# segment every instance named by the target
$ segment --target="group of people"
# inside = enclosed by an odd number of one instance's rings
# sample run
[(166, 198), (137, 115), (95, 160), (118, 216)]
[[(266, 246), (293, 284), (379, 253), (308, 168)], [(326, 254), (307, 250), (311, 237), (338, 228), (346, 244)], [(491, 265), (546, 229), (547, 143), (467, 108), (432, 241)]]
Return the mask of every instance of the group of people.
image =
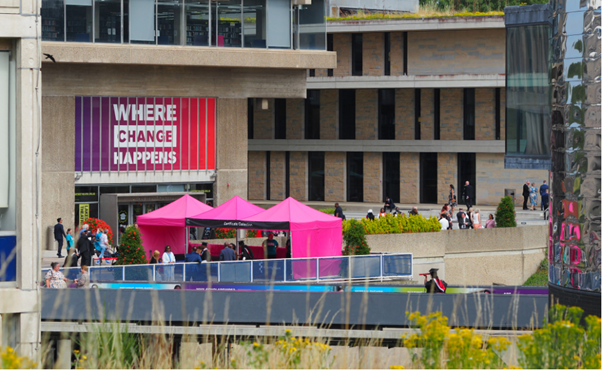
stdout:
[[(549, 206), (549, 187), (545, 179), (542, 185), (538, 189), (535, 182), (526, 181), (523, 187), (523, 210), (534, 210), (538, 203), (538, 193), (541, 198), (540, 209), (542, 211), (546, 210)], [(528, 209), (528, 202), (530, 207)]]
[(54, 237), (58, 244), (57, 258), (63, 258), (62, 251), (63, 242), (66, 240), (66, 256), (64, 262), (63, 267), (76, 267), (78, 264), (78, 259), (81, 259), (80, 265), (89, 267), (92, 263), (92, 258), (95, 254), (100, 258), (106, 258), (115, 256), (109, 243), (108, 236), (108, 228), (94, 230), (90, 230), (89, 225), (84, 224), (79, 232), (79, 237), (75, 246), (72, 231), (70, 228), (65, 232), (62, 218), (58, 218), (57, 223), (54, 227)]
[[(67, 283), (71, 279), (66, 278), (60, 270), (60, 264), (57, 262), (51, 262), (51, 269), (46, 273), (45, 278), (46, 286), (47, 288), (60, 289), (67, 287)], [(73, 280), (77, 288), (90, 288), (90, 279), (88, 271), (88, 266), (84, 265), (81, 268), (81, 274), (78, 278)]]
[[(466, 212), (461, 206), (456, 214), (456, 221), (457, 219), (459, 229), (472, 229), (495, 228), (495, 220), (493, 214), (489, 214), (488, 218), (485, 223), (485, 225), (482, 224), (480, 209), (468, 208)], [(453, 217), (454, 207), (447, 204), (445, 204), (442, 209), (438, 219), (441, 225), (441, 231), (452, 230), (453, 226)]]

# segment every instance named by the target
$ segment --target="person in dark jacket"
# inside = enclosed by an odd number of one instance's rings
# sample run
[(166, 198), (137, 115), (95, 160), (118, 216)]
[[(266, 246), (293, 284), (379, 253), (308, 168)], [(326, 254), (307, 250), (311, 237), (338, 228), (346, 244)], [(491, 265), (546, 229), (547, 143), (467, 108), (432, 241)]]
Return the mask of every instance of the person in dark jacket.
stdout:
[(341, 218), (341, 219), (345, 220), (346, 218), (343, 213), (343, 211), (338, 202), (336, 203), (335, 204), (335, 211), (334, 216), (337, 217)]
[(91, 240), (90, 232), (91, 231), (87, 230), (81, 234), (80, 238), (78, 239), (77, 246), (78, 253), (81, 259), (81, 266), (91, 266), (91, 260), (93, 249), (93, 244)]
[(211, 262), (211, 254), (208, 248), (208, 244), (204, 242), (201, 245), (201, 250), (200, 254), (202, 262)]
[(527, 204), (530, 194), (530, 183), (531, 182), (527, 181), (526, 182), (523, 186), (523, 188), (522, 195), (524, 199), (523, 204), (523, 210), (527, 210), (528, 209)]
[(371, 221), (375, 220), (375, 217), (373, 213), (372, 209), (369, 209), (369, 210), (366, 216), (366, 219), (373, 220)]
[(458, 223), (459, 229), (465, 229), (467, 228), (466, 221), (466, 215), (463, 210), (463, 208), (459, 208), (459, 210), (457, 214), (456, 215)]
[(393, 201), (390, 197), (386, 197), (386, 199), (384, 205), (385, 213), (388, 209), (390, 213), (394, 211), (396, 207)]
[[(540, 187), (539, 191), (541, 198), (542, 196), (541, 209), (542, 211), (545, 210), (543, 203), (543, 195), (545, 191), (549, 189), (549, 187), (547, 184), (546, 180), (543, 180), (543, 184)], [(548, 200), (549, 202), (549, 197)]]
[(197, 247), (196, 245), (192, 247), (192, 252), (185, 255), (185, 262), (194, 262), (201, 263), (202, 261), (200, 256), (198, 252), (197, 251)]
[(225, 247), (220, 253), (219, 257), (219, 261), (235, 261), (236, 259), (236, 255), (232, 244), (225, 243)]
[(424, 278), (425, 282), (424, 283), (427, 293), (446, 293), (447, 283), (443, 280), (438, 278), (437, 273), (438, 269), (433, 268), (429, 270), (431, 276), (431, 280), (427, 281), (427, 277), (425, 274)]
[(240, 257), (241, 260), (252, 260), (254, 259), (254, 255), (252, 251), (244, 242), (245, 241), (239, 241)]
[(472, 185), (470, 185), (469, 181), (465, 181), (464, 191), (465, 203), (468, 209), (472, 208), (472, 207), (474, 203), (474, 189)]
[(57, 218), (57, 223), (54, 227), (54, 237), (55, 239), (58, 243), (58, 251), (57, 255), (59, 259), (63, 257), (61, 253), (62, 253), (63, 239), (66, 235), (62, 222), (63, 222), (62, 218)]

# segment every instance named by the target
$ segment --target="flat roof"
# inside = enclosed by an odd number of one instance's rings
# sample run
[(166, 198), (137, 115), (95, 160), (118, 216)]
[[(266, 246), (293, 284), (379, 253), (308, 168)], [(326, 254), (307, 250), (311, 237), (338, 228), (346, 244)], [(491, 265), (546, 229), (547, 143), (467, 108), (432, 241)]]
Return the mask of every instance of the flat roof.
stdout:
[(505, 29), (504, 15), (485, 15), (483, 16), (443, 16), (428, 18), (394, 18), (372, 19), (334, 20), (329, 20), (327, 26), (328, 33), (378, 32), (399, 31), (417, 31), (440, 30), (492, 29)]

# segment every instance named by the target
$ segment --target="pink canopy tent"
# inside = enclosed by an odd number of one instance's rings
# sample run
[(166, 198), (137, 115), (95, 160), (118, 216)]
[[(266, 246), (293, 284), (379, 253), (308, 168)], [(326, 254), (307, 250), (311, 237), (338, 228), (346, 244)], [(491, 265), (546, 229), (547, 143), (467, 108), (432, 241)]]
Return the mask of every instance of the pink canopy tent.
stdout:
[(189, 195), (184, 196), (163, 207), (151, 212), (137, 217), (137, 223), (142, 234), (143, 246), (151, 255), (154, 250), (163, 252), (165, 245), (171, 245), (173, 254), (182, 254), (186, 252), (186, 239), (187, 235), (186, 226), (186, 218), (194, 216), (214, 209)]
[(291, 238), (291, 249), (293, 258), (336, 256), (342, 256), (342, 220), (337, 217), (331, 216), (307, 206), (290, 197), (280, 203), (263, 212), (245, 219), (240, 224), (239, 228), (271, 230), (290, 230)]
[(243, 199), (238, 196), (234, 196), (232, 199), (209, 211), (204, 211), (199, 214), (186, 219), (186, 225), (190, 227), (232, 228), (245, 228), (243, 227), (238, 227), (240, 221), (265, 211), (264, 209), (253, 204)]

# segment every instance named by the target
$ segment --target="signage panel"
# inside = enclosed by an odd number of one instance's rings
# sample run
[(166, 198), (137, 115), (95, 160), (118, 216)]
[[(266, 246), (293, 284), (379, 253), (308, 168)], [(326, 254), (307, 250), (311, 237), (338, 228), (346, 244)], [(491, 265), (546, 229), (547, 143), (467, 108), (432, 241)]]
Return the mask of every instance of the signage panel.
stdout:
[(76, 97), (75, 128), (75, 171), (160, 171), (183, 170), (215, 170), (215, 98), (105, 97)]

